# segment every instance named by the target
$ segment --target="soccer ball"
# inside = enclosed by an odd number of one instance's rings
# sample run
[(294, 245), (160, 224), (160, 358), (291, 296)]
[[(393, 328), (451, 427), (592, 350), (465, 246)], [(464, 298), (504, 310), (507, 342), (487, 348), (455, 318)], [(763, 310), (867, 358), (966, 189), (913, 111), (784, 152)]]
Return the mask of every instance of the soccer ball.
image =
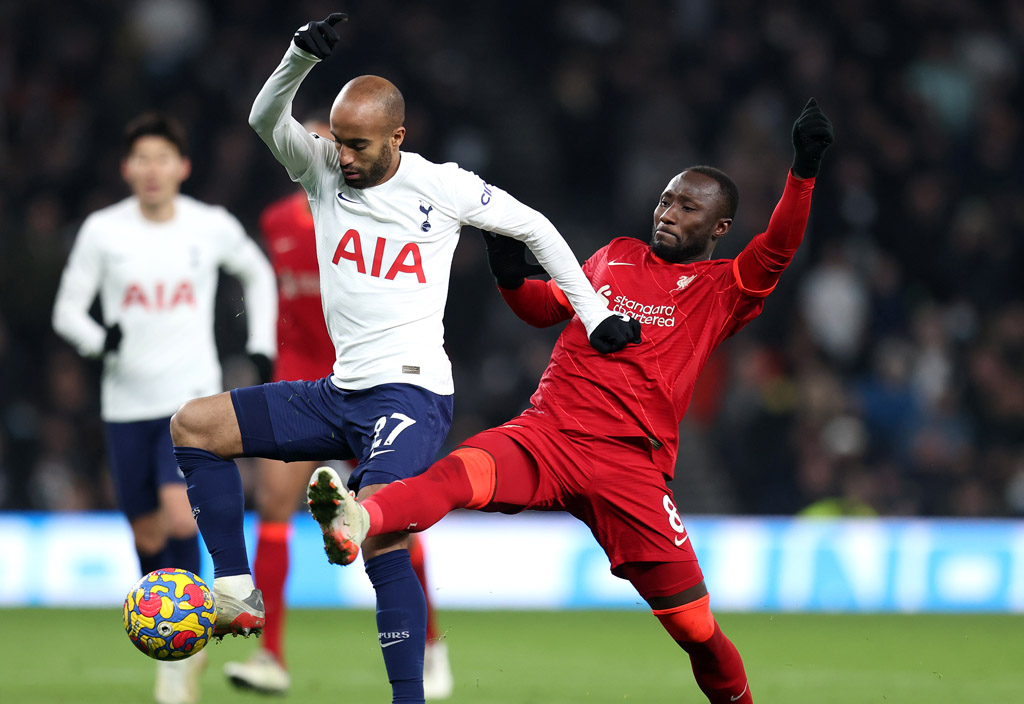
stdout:
[(163, 661), (184, 659), (202, 650), (212, 637), (216, 618), (216, 609), (212, 591), (196, 574), (181, 568), (162, 568), (147, 574), (131, 588), (123, 605), (123, 623), (129, 638), (138, 649), (150, 657)]

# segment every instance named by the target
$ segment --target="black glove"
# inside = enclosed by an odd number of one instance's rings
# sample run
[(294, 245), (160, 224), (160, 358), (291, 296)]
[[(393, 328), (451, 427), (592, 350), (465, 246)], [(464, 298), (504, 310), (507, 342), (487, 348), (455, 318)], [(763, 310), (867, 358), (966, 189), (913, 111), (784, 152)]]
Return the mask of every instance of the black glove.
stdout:
[(106, 327), (106, 335), (103, 347), (103, 354), (112, 353), (117, 351), (122, 341), (123, 335), (119, 323), (114, 324)]
[(792, 133), (794, 152), (792, 171), (798, 178), (814, 178), (818, 173), (822, 156), (834, 140), (834, 132), (831, 122), (818, 106), (816, 99), (811, 97), (800, 115), (794, 123)]
[(487, 254), (490, 269), (500, 287), (506, 289), (517, 289), (523, 284), (525, 277), (546, 272), (540, 264), (531, 264), (526, 261), (527, 247), (525, 243), (515, 239), (486, 232), (482, 232), (483, 239)]
[(293, 40), (296, 46), (322, 60), (328, 57), (339, 40), (339, 36), (333, 26), (340, 22), (347, 21), (348, 15), (344, 13), (336, 12), (330, 14), (325, 20), (321, 21), (308, 22), (295, 32)]
[(622, 313), (616, 313), (602, 321), (589, 337), (591, 345), (600, 353), (607, 354), (622, 350), (628, 343), (641, 343), (641, 326), (639, 322)]
[(269, 383), (273, 380), (274, 364), (272, 360), (267, 356), (261, 353), (253, 353), (248, 356), (256, 371), (258, 384), (264, 384)]

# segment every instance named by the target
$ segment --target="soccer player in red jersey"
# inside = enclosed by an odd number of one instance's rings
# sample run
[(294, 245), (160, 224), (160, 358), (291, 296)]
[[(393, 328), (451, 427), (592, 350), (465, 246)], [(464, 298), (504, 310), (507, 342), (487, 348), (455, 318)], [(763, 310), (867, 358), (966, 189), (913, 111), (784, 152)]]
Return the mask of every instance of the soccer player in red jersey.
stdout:
[(721, 171), (704, 165), (687, 169), (670, 180), (655, 208), (651, 243), (618, 237), (587, 260), (584, 270), (594, 287), (609, 297), (611, 307), (641, 322), (642, 342), (605, 357), (590, 348), (585, 331), (554, 284), (524, 278), (533, 272), (520, 245), (499, 236), (488, 241), (489, 260), (503, 297), (521, 318), (540, 327), (571, 319), (560, 337), (528, 410), (500, 427), (477, 434), (419, 476), (393, 483), (361, 502), (329, 485), (341, 486), (325, 467), (314, 472), (308, 493), (312, 502), (339, 502), (333, 520), (321, 526), (353, 560), (364, 537), (383, 533), (427, 528), (458, 507), (513, 514), (527, 509), (567, 511), (587, 524), (610, 559), (612, 574), (631, 581), (669, 634), (689, 656), (696, 682), (712, 704), (749, 704), (752, 698), (740, 654), (716, 624), (697, 558), (666, 481), (673, 477), (678, 445), (678, 425), (688, 405), (697, 377), (714, 348), (757, 316), (802, 241), (820, 159), (833, 140), (832, 124), (811, 98), (793, 126), (794, 161), (782, 195), (765, 232), (756, 235), (735, 260), (710, 259), (717, 240), (730, 230), (738, 199), (736, 185)]
[[(260, 231), (278, 282), (278, 353), (273, 370), (273, 381), (322, 379), (334, 365), (336, 351), (325, 326), (321, 297), (313, 218), (305, 192), (301, 191), (270, 204), (260, 217)], [(283, 642), (284, 618), (284, 589), (289, 567), (290, 521), (316, 462), (294, 462), (289, 465), (282, 461), (259, 458), (256, 500), (260, 521), (254, 567), (254, 578), (263, 595), (266, 617), (261, 646), (247, 662), (228, 662), (223, 669), (230, 681), (240, 688), (273, 694), (284, 694), (290, 688), (290, 676), (285, 665)], [(440, 638), (427, 584), (422, 541), (415, 540), (410, 548), (412, 565), (423, 587), (427, 602), (427, 642), (424, 671), (424, 690), (427, 698), (440, 699), (450, 696), (453, 684), (445, 643)], [(307, 121), (303, 126), (310, 132), (333, 141), (327, 114)]]

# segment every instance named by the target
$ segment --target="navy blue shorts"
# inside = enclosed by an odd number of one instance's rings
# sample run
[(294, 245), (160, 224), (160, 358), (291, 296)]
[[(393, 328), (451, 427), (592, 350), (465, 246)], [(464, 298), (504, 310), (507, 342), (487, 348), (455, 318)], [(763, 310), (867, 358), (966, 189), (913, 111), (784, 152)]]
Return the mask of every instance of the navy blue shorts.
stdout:
[(291, 461), (309, 460), (356, 459), (359, 464), (347, 483), (354, 491), (365, 485), (388, 483), (420, 474), (430, 466), (447, 434), (452, 421), (453, 399), (451, 395), (439, 395), (411, 384), (385, 384), (363, 390), (346, 391), (337, 388), (328, 377), (315, 381), (285, 381), (231, 390), (231, 397), (241, 433), (244, 455)]
[(172, 483), (184, 483), (184, 478), (175, 459), (169, 428), (170, 417), (151, 420), (121, 423), (105, 422), (107, 448), (119, 507), (130, 520), (152, 512), (159, 507), (158, 491), (161, 486)]

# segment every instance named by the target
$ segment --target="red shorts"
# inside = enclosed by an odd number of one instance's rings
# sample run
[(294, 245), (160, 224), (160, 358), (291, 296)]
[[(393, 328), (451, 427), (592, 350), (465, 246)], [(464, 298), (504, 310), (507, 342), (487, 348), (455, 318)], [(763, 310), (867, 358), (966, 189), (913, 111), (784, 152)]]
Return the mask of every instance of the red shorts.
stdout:
[(482, 432), (461, 444), (491, 453), (496, 465), (495, 499), (482, 510), (516, 513), (523, 510), (565, 510), (586, 524), (608, 556), (614, 574), (621, 564), (632, 562), (656, 562), (689, 563), (692, 573), (684, 587), (698, 583), (702, 578), (695, 553), (663, 476), (655, 467), (649, 445), (624, 438), (604, 438), (551, 428), (533, 418), (520, 416), (500, 427)]

